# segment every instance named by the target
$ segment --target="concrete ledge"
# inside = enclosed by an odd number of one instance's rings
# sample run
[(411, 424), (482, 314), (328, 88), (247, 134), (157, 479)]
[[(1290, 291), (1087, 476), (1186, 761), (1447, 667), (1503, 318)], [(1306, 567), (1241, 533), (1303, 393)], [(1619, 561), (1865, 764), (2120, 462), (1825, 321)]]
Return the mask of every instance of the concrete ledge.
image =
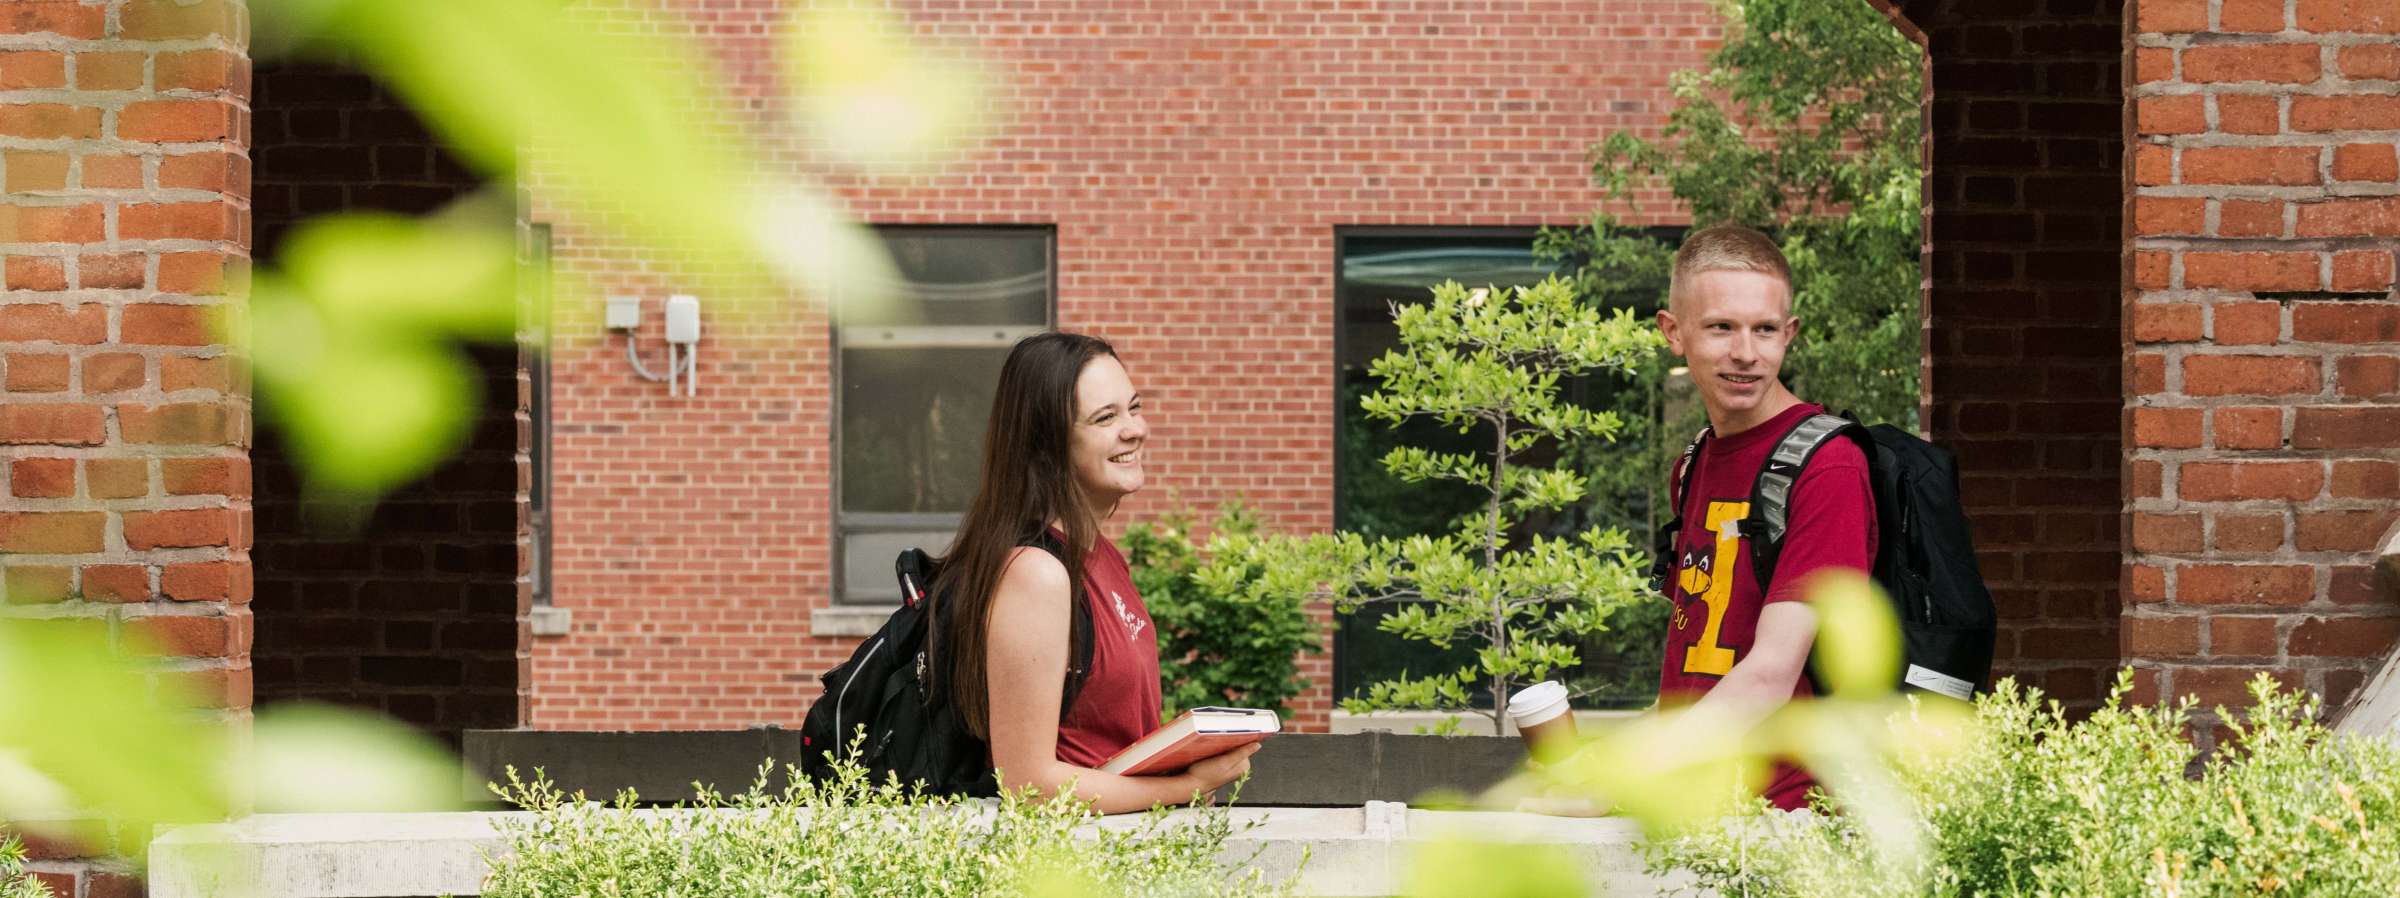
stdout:
[[(533, 770), (541, 769), (561, 790), (603, 800), (631, 787), (646, 802), (683, 802), (695, 798), (694, 781), (737, 792), (752, 784), (763, 762), (797, 763), (804, 753), (798, 732), (776, 728), (741, 730), (652, 732), (599, 732), (507, 730), (471, 730), (464, 733), (462, 797), (471, 802), (495, 801), (485, 784), (502, 779), (502, 772), (512, 765), (530, 780)], [(781, 788), (779, 777), (770, 786)]]
[[(494, 824), (522, 812), (485, 813), (259, 815), (229, 824), (181, 827), (163, 833), (151, 847), (149, 893), (154, 898), (207, 898), (235, 893), (270, 898), (369, 898), (478, 894), (489, 867), (483, 858), (506, 848)], [(1664, 895), (1674, 883), (1644, 874), (1637, 850), (1638, 827), (1627, 820), (1558, 818), (1514, 813), (1415, 810), (1396, 803), (1373, 802), (1348, 808), (1236, 807), (1230, 812), (1238, 825), (1256, 822), (1260, 826), (1227, 843), (1223, 857), (1230, 863), (1245, 862), (1277, 881), (1299, 872), (1298, 895), (1361, 898), (1397, 894), (1412, 850), (1427, 841), (1455, 837), (1556, 844), (1574, 853), (1601, 896)], [(1124, 828), (1138, 825), (1139, 817), (1121, 816), (1096, 820), (1091, 827)], [(647, 810), (635, 814), (737, 814), (743, 811)]]

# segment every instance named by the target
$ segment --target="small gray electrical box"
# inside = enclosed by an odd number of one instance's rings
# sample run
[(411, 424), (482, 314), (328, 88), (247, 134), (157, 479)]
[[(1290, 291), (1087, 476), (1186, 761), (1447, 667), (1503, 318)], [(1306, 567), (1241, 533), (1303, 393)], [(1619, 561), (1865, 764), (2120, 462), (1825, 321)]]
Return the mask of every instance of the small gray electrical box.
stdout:
[(611, 295), (606, 298), (605, 327), (611, 330), (630, 330), (639, 328), (641, 318), (640, 297), (631, 295)]

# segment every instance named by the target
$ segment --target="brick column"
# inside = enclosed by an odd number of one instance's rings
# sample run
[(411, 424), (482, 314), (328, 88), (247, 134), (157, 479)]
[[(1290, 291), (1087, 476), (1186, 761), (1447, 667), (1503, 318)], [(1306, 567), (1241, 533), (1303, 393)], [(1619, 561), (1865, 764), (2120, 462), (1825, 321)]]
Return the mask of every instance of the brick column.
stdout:
[(2204, 703), (2244, 703), (2241, 684), (2261, 669), (2341, 702), (2400, 635), (2400, 601), (2376, 588), (2371, 567), (2374, 542), (2393, 525), (2400, 492), (2400, 304), (2394, 303), (2394, 239), (2400, 236), (2400, 174), (2392, 138), (2400, 126), (2400, 2), (2394, 0), (2139, 0), (2128, 49), (2132, 106), (2126, 125), (2130, 150), (2127, 433), (2128, 457), (2125, 649), (2151, 695), (2197, 694)]
[(1983, 570), (2001, 614), (1994, 675), (2015, 677), (2078, 709), (2094, 706), (2118, 657), (2119, 463), (2119, 150), (2121, 19), (2117, 6), (2095, 0), (2052, 0), (2041, 5), (1919, 0), (1902, 9), (1927, 35), (1931, 70), (1927, 338), (1928, 428), (1936, 441), (1955, 450)]
[[(229, 721), (246, 721), (250, 699), (248, 401), (227, 352), (207, 322), (227, 302), (224, 269), (247, 256), (247, 16), (239, 0), (78, 2), (19, 0), (0, 12), (0, 173), (9, 195), (0, 212), (5, 293), (0, 293), (0, 364), (7, 392), (0, 404), (0, 452), (5, 454), (8, 487), (0, 502), (0, 557), (13, 614), (104, 620), (120, 636), (148, 638), (174, 656), (162, 668), (203, 688)], [(45, 845), (34, 865), (55, 892), (67, 896), (138, 895), (138, 882), (113, 862), (76, 857), (110, 847)]]

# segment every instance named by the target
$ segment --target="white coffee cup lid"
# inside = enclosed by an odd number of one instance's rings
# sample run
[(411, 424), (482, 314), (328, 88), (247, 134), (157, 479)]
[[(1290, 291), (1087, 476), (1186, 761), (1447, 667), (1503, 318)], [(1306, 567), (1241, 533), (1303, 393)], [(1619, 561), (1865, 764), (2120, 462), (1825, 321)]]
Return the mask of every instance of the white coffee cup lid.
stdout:
[(1507, 704), (1507, 713), (1521, 726), (1539, 724), (1563, 714), (1567, 709), (1568, 690), (1562, 683), (1552, 680), (1531, 685), (1519, 690), (1511, 696)]

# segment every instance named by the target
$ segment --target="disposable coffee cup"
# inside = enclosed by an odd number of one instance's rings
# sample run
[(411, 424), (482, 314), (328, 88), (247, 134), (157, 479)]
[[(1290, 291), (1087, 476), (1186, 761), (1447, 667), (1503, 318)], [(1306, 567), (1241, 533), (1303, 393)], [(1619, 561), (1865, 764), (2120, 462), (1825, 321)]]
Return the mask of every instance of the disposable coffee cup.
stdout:
[(1568, 689), (1559, 681), (1545, 681), (1521, 689), (1511, 696), (1507, 704), (1507, 713), (1537, 760), (1553, 760), (1571, 746), (1576, 732), (1568, 701)]

